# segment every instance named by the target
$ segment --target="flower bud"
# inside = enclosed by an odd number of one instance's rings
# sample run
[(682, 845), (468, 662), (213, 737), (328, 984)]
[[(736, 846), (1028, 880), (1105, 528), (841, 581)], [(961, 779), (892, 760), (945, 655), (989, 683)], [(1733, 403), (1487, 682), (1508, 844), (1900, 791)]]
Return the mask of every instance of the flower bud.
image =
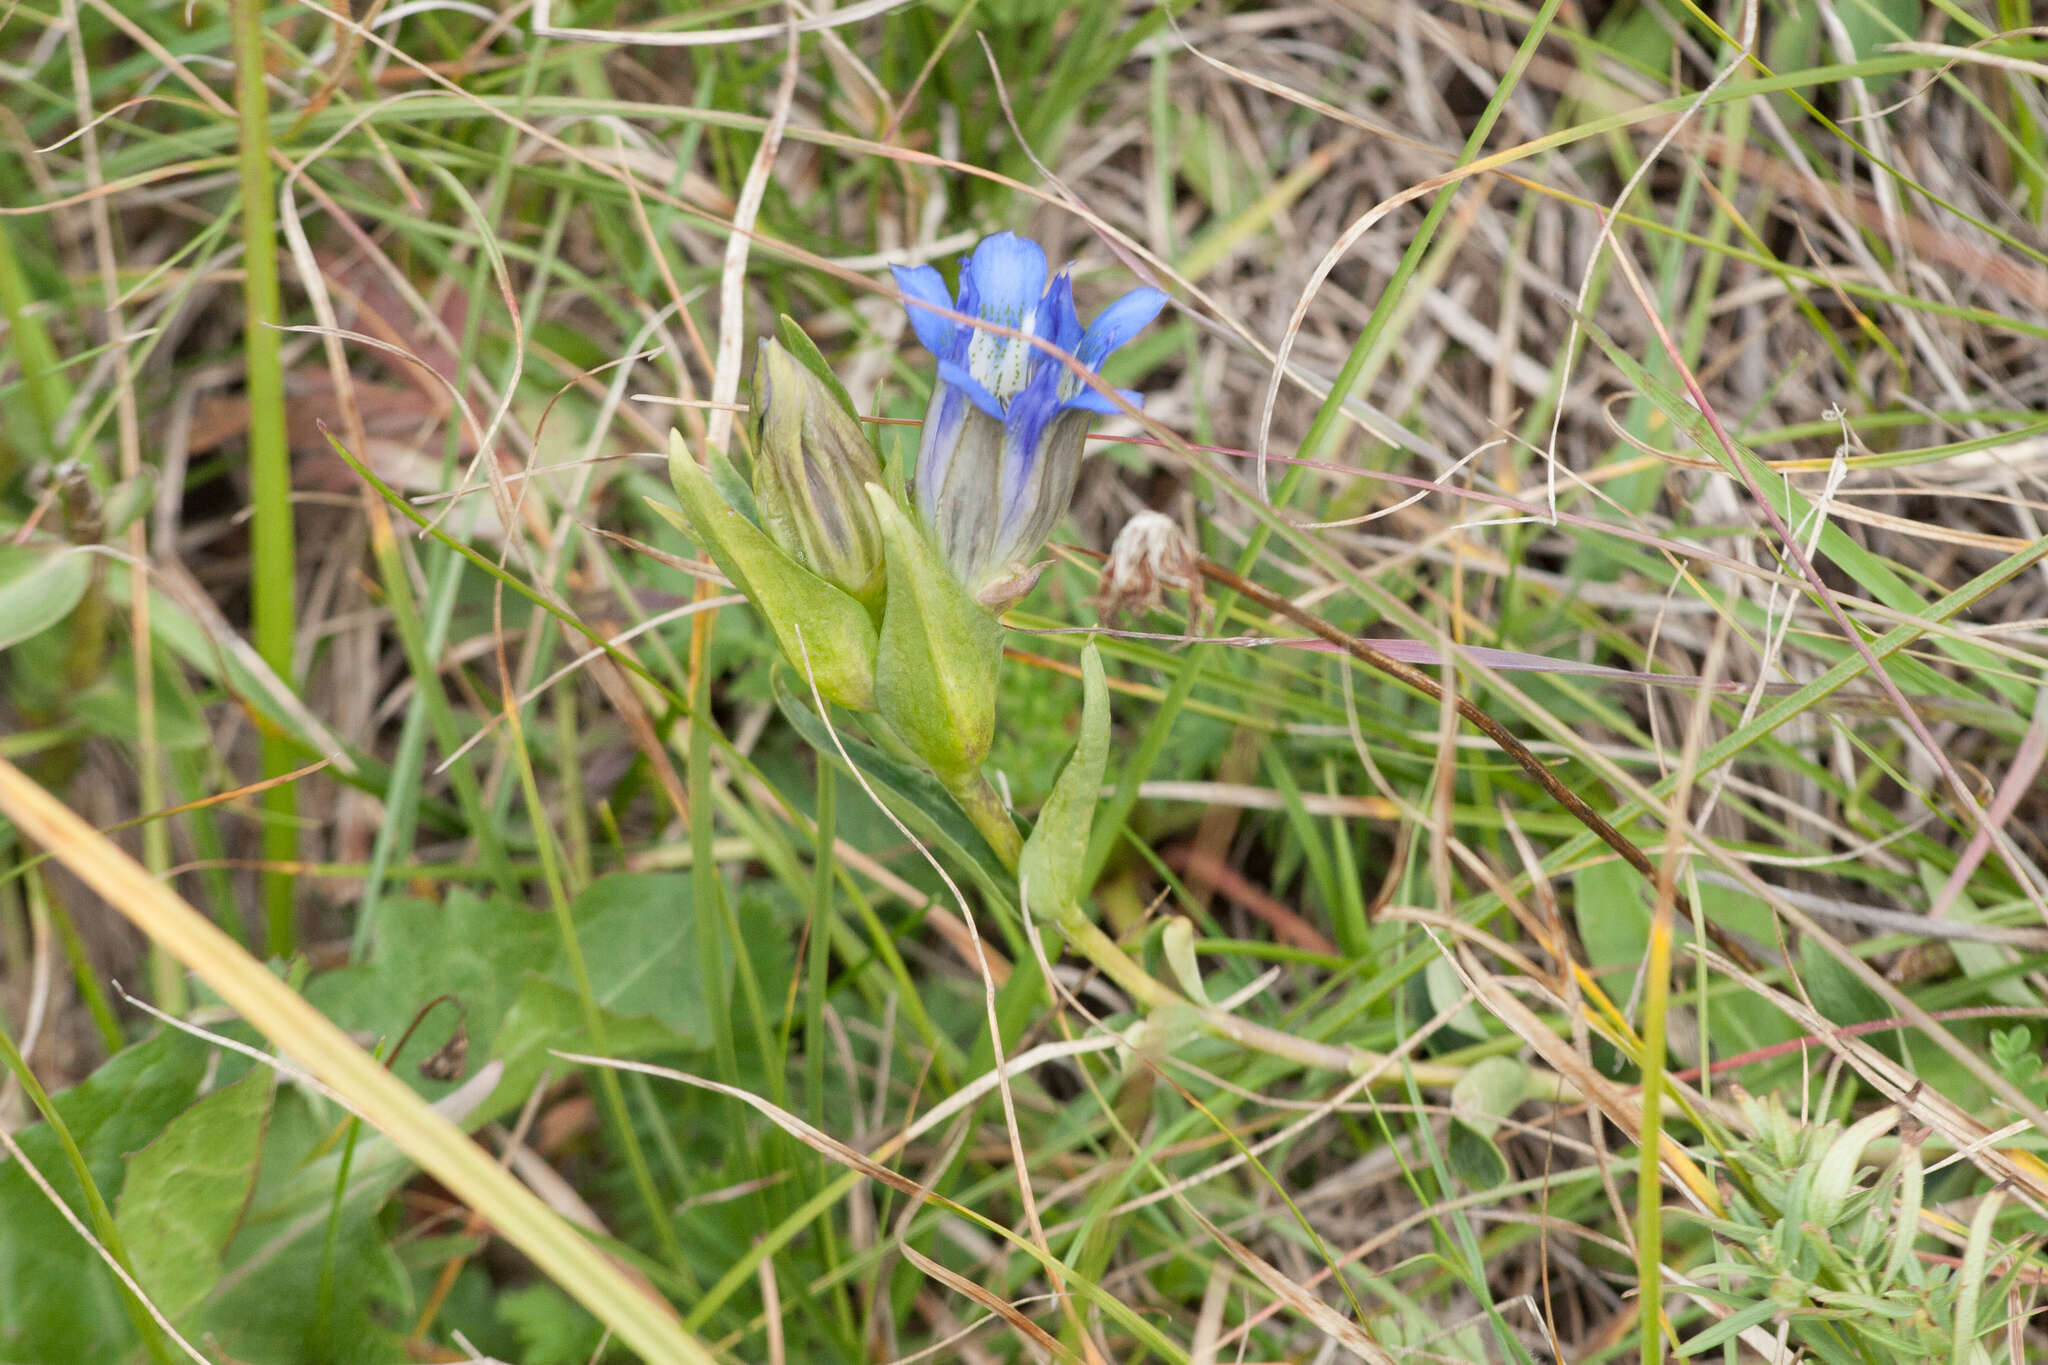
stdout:
[(695, 538), (729, 580), (764, 616), (791, 664), (829, 700), (856, 710), (874, 709), (878, 635), (868, 611), (860, 602), (797, 562), (739, 510), (689, 453), (679, 433), (670, 431), (670, 473), (681, 507), (672, 518)]
[(880, 461), (854, 413), (837, 391), (774, 339), (762, 340), (753, 379), (753, 407), (757, 424), (753, 489), (762, 524), (774, 542), (803, 567), (872, 606), (884, 583), (882, 537), (864, 485), (881, 480)]

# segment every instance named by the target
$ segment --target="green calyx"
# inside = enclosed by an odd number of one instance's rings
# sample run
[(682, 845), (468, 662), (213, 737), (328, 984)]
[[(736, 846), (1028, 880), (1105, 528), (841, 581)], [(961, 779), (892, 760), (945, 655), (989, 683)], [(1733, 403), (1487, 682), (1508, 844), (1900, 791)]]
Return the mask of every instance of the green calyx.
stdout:
[(766, 618), (783, 651), (800, 675), (812, 679), (823, 698), (859, 711), (875, 709), (878, 637), (868, 610), (856, 598), (802, 565), (730, 503), (686, 448), (679, 433), (670, 432), (670, 475), (689, 531), (726, 576)]
[(875, 680), (875, 707), (906, 745), (950, 787), (970, 780), (986, 757), (992, 740), (997, 676), (1002, 654), (1002, 626), (950, 573), (934, 547), (877, 482), (866, 489), (879, 523), (886, 550), (886, 593)]

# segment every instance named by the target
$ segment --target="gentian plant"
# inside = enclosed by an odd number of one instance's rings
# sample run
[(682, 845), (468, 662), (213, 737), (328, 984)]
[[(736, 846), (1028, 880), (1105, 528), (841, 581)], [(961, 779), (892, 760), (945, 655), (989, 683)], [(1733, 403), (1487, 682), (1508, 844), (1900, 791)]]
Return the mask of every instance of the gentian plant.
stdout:
[[(1067, 271), (1050, 276), (1041, 248), (1007, 232), (985, 239), (963, 263), (957, 295), (928, 266), (896, 272), (917, 337), (939, 360), (908, 504), (884, 485), (881, 461), (850, 400), (810, 341), (788, 318), (759, 351), (753, 387), (751, 480), (716, 450), (701, 464), (672, 432), (670, 470), (682, 509), (674, 516), (767, 620), (789, 662), (821, 698), (860, 714), (882, 747), (935, 775), (1018, 884), (1018, 902), (1127, 992), (1159, 1040), (1198, 1032), (1304, 1063), (1360, 1075), (1387, 1068), (1387, 1058), (1364, 1049), (1297, 1038), (1208, 1004), (1185, 932), (1165, 942), (1179, 989), (1152, 976), (1086, 914), (1081, 851), (1088, 845), (1109, 751), (1109, 699), (1104, 666), (1092, 643), (1081, 651), (1083, 706), (1077, 742), (1026, 838), (981, 769), (991, 742), (1003, 630), (997, 614), (1029, 589), (1038, 569), (1030, 562), (1070, 504), (1090, 418), (1118, 406), (1092, 385), (1102, 362), (1157, 314), (1165, 297), (1149, 287), (1130, 291), (1084, 329), (1076, 318)], [(1154, 603), (1159, 582), (1194, 589), (1196, 555), (1161, 518), (1142, 519), (1119, 537), (1104, 595)], [(1452, 1085), (1464, 1070), (1410, 1062), (1400, 1074), (1428, 1085)]]
[[(930, 266), (896, 270), (916, 336), (939, 361), (907, 507), (884, 486), (879, 457), (850, 400), (808, 338), (788, 318), (758, 352), (750, 418), (754, 461), (750, 483), (719, 451), (701, 465), (672, 432), (671, 471), (687, 528), (729, 579), (763, 613), (788, 659), (825, 699), (866, 714), (886, 746), (912, 756), (941, 780), (1007, 866), (1015, 868), (1024, 852), (1013, 820), (981, 772), (992, 738), (1002, 630), (997, 614), (1028, 591), (1042, 566), (1030, 562), (1072, 501), (1089, 420), (1119, 407), (1090, 383), (1104, 360), (1158, 314), (1166, 295), (1153, 288), (1133, 289), (1084, 329), (1076, 315), (1069, 272), (1050, 275), (1040, 246), (1007, 232), (984, 239), (963, 262), (956, 296)], [(1106, 694), (1090, 654), (1090, 704)]]

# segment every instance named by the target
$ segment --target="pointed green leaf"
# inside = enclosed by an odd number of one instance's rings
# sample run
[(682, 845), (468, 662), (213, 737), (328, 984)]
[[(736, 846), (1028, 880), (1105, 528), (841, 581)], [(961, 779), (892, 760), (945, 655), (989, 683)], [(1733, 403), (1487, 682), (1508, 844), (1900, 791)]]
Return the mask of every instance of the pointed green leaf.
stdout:
[(870, 483), (867, 490), (882, 526), (887, 562), (887, 592), (875, 679), (875, 706), (908, 746), (949, 785), (976, 773), (992, 741), (997, 674), (1002, 654), (1002, 626), (951, 574), (932, 545), (883, 488)]
[(1681, 1358), (1690, 1358), (1733, 1340), (1744, 1331), (1768, 1321), (1779, 1311), (1779, 1305), (1772, 1299), (1764, 1299), (1753, 1303), (1710, 1326), (1682, 1344), (1678, 1353)]
[(1085, 888), (1080, 885), (1107, 756), (1110, 722), (1108, 688), (1099, 652), (1091, 640), (1081, 654), (1084, 701), (1080, 734), (1072, 752), (1023, 847), (1018, 872), (1034, 914), (1047, 920), (1078, 901)]
[(788, 558), (768, 536), (721, 497), (703, 469), (692, 459), (679, 434), (671, 431), (670, 475), (693, 535), (731, 581), (765, 616), (784, 652), (799, 672), (814, 676), (821, 694), (839, 704), (861, 710), (874, 709), (877, 637), (872, 621), (857, 601)]
[(1886, 1106), (1853, 1124), (1830, 1144), (1815, 1168), (1810, 1188), (1809, 1217), (1824, 1226), (1834, 1223), (1845, 1205), (1864, 1151), (1870, 1142), (1896, 1124), (1900, 1113), (1895, 1106)]

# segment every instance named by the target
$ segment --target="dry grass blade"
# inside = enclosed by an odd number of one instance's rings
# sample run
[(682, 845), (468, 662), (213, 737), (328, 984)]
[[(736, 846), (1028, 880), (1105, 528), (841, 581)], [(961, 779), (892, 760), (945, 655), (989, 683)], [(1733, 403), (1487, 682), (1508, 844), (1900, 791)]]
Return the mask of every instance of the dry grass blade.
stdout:
[[(1631, 1138), (1640, 1138), (1643, 1126), (1639, 1102), (1609, 1080), (1593, 1064), (1541, 1020), (1493, 975), (1478, 969), (1466, 954), (1453, 959), (1463, 980), (1482, 1004), (1605, 1116)], [(1660, 1158), (1665, 1169), (1702, 1208), (1717, 1213), (1722, 1208), (1719, 1192), (1691, 1156), (1667, 1133), (1659, 1133)]]
[(922, 1272), (983, 1307), (1053, 1358), (1081, 1365), (1081, 1359), (1010, 1303), (960, 1274), (925, 1256), (907, 1242), (900, 1248), (906, 1260)]

